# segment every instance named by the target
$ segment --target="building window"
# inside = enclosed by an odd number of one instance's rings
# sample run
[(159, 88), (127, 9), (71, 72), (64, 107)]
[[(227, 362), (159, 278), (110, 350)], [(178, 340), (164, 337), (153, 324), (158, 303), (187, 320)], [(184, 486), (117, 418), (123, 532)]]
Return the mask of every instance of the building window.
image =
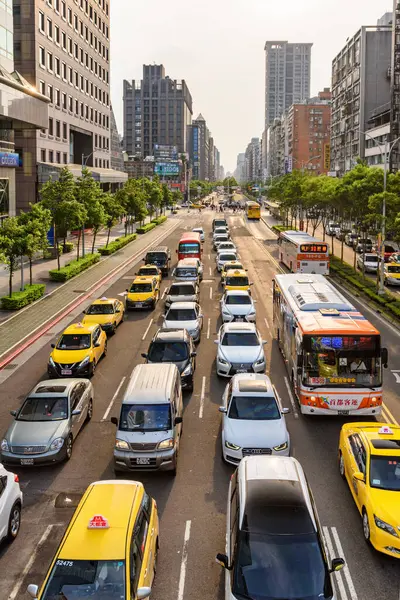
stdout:
[(45, 68), (45, 50), (43, 47), (39, 46), (39, 62), (41, 67)]
[(68, 21), (69, 25), (73, 26), (72, 25), (72, 12), (71, 8), (68, 8)]
[(46, 95), (46, 91), (45, 82), (40, 80), (39, 83), (39, 91), (42, 95)]
[(53, 72), (53, 57), (52, 53), (48, 52), (47, 55), (47, 67), (49, 71)]
[(51, 19), (48, 18), (47, 21), (47, 33), (48, 37), (52, 39), (53, 29), (53, 27)]
[(75, 42), (74, 47), (74, 55), (77, 60), (79, 59), (79, 53), (78, 46)]
[[(48, 132), (49, 136), (53, 136), (54, 131), (53, 126), (53, 118), (49, 117), (49, 119)], [(51, 160), (50, 162), (52, 162)]]
[(67, 153), (63, 153), (63, 160), (64, 164), (67, 164)]
[(43, 33), (45, 33), (45, 17), (43, 12), (41, 11), (39, 11), (39, 30)]
[(54, 29), (54, 39), (56, 44), (59, 45), (60, 41), (60, 30), (58, 26), (55, 26)]
[(76, 32), (79, 32), (79, 28), (78, 17), (75, 13), (74, 16), (74, 28)]
[(67, 123), (63, 123), (63, 138), (64, 140), (67, 139), (68, 134), (67, 127)]
[(60, 152), (56, 152), (56, 161), (59, 165), (61, 162), (61, 154)]
[(41, 162), (46, 162), (46, 151), (45, 149), (41, 149)]
[(69, 71), (69, 81), (72, 86), (73, 84), (73, 71), (71, 67), (68, 67)]
[(69, 96), (69, 101), (68, 99), (69, 105), (69, 110), (72, 114), (73, 110), (73, 100), (72, 96)]
[(48, 85), (48, 92), (47, 96), (50, 98), (50, 102), (53, 103), (53, 87), (52, 85)]
[(61, 65), (61, 74), (64, 81), (66, 81), (67, 77), (67, 67), (65, 62), (62, 62)]
[(62, 108), (66, 110), (67, 108), (67, 97), (66, 93), (62, 93)]
[(60, 62), (59, 58), (55, 57), (54, 60), (54, 67), (56, 76), (60, 77)]
[(54, 0), (54, 8), (57, 13), (59, 13), (60, 7), (60, 0)]
[(61, 90), (57, 89), (55, 91), (55, 103), (57, 107), (60, 107), (61, 103), (60, 98), (60, 91)]
[(54, 153), (51, 149), (49, 152), (49, 162), (52, 163), (54, 162)]
[(73, 55), (73, 43), (71, 38), (69, 36), (68, 39), (68, 52), (72, 57)]

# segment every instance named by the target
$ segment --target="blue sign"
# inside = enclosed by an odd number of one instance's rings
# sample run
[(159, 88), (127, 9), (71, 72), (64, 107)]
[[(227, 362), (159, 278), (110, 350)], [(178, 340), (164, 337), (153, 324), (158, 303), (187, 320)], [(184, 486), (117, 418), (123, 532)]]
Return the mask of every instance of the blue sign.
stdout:
[(173, 175), (179, 175), (180, 170), (180, 166), (178, 162), (164, 163), (159, 162), (155, 163), (155, 173), (162, 176)]
[(20, 158), (18, 153), (14, 153), (0, 152), (0, 167), (16, 167), (20, 166)]

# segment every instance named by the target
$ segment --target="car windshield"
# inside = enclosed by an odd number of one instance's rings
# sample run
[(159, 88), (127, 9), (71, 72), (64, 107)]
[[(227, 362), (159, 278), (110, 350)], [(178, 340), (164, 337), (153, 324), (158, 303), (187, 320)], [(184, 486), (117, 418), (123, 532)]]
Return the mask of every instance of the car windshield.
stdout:
[(147, 276), (148, 275), (155, 276), (159, 274), (158, 268), (157, 267), (153, 268), (143, 267), (140, 269), (139, 270), (139, 274)]
[(222, 339), (221, 345), (230, 347), (235, 346), (242, 346), (255, 347), (260, 345), (259, 341), (256, 334), (251, 332), (226, 332)]
[(228, 305), (249, 305), (251, 304), (251, 300), (249, 296), (243, 295), (227, 295), (225, 298), (225, 304)]
[(400, 273), (400, 265), (388, 265), (387, 267), (387, 271), (390, 273)]
[(195, 309), (181, 309), (171, 308), (167, 314), (166, 319), (168, 321), (194, 321), (197, 317)]
[(370, 463), (370, 483), (371, 487), (394, 491), (400, 491), (400, 455), (394, 456), (384, 456), (372, 455)]
[(214, 229), (218, 228), (219, 227), (226, 227), (226, 221), (224, 220), (218, 220), (214, 221)]
[(68, 416), (68, 397), (62, 397), (48, 398), (44, 397), (28, 397), (25, 401), (17, 415), (17, 421), (56, 421), (66, 419)]
[(169, 291), (169, 295), (173, 296), (186, 295), (193, 295), (195, 294), (195, 290), (193, 285), (172, 285)]
[(153, 362), (177, 362), (186, 360), (188, 357), (188, 350), (187, 345), (183, 342), (163, 342), (159, 341), (151, 344), (148, 354), (148, 359)]
[(60, 339), (57, 345), (57, 349), (64, 350), (74, 350), (89, 349), (91, 345), (91, 338), (90, 334), (63, 334)]
[(249, 285), (249, 281), (247, 276), (229, 276), (227, 277), (226, 278), (226, 285), (229, 286), (239, 286), (243, 287)]
[(220, 250), (225, 249), (231, 249), (235, 248), (234, 244), (231, 242), (227, 241), (223, 241), (223, 242), (219, 244), (219, 248)]
[[(56, 560), (50, 575), (41, 600), (79, 600), (89, 598), (93, 600), (125, 600), (125, 561), (69, 560)], [(132, 566), (133, 572), (136, 567), (134, 562)]]
[(335, 223), (330, 223), (329, 227), (330, 226), (332, 228), (339, 228), (339, 224)]
[(148, 293), (152, 291), (152, 284), (150, 283), (133, 283), (130, 289), (130, 293)]
[(175, 273), (175, 277), (186, 277), (197, 278), (197, 269), (194, 267), (179, 267), (181, 268), (176, 268)]
[(167, 255), (163, 252), (149, 252), (146, 256), (146, 263), (155, 264), (163, 263), (167, 261)]
[(381, 375), (380, 343), (379, 336), (345, 336), (307, 336), (304, 340), (304, 345), (306, 349), (304, 364), (307, 383), (311, 385), (330, 385), (350, 387), (380, 385)]
[(233, 260), (237, 257), (233, 254), (223, 254), (221, 253), (218, 260), (221, 262), (228, 262)]
[(171, 429), (171, 413), (169, 404), (122, 404), (119, 429), (123, 431), (153, 431), (164, 430), (166, 431)]
[(233, 396), (231, 402), (229, 409), (228, 417), (232, 419), (245, 420), (276, 420), (281, 418), (280, 411), (274, 397), (272, 396)]
[(92, 304), (86, 311), (87, 316), (88, 315), (94, 315), (113, 314), (114, 312), (114, 306), (111, 304)]
[(378, 256), (376, 255), (365, 255), (365, 262), (378, 262)]
[(254, 600), (321, 600), (327, 598), (331, 599), (333, 594), (332, 588), (317, 535), (316, 534), (286, 535), (266, 535), (254, 533), (240, 532), (238, 541), (237, 556), (234, 573), (233, 590), (233, 595)]
[(196, 232), (197, 232), (201, 234), (203, 234), (204, 233), (202, 228), (196, 228), (191, 231)]
[(198, 243), (196, 242), (191, 243), (187, 242), (181, 242), (179, 245), (179, 253), (182, 254), (199, 254), (200, 252), (200, 247)]
[(231, 264), (225, 264), (224, 267), (224, 271), (225, 273), (229, 270), (243, 269), (243, 265), (239, 263), (233, 263)]

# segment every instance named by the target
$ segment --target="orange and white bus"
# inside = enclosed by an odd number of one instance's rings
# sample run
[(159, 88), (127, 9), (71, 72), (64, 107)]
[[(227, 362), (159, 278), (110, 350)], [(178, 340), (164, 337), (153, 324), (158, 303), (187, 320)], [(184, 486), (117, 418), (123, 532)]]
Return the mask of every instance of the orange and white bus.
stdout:
[(287, 368), (302, 413), (308, 415), (379, 415), (382, 408), (382, 369), (387, 367), (388, 355), (387, 349), (381, 347), (381, 337), (379, 332), (323, 275), (278, 274), (273, 281), (273, 302), (275, 334)]
[(287, 266), (291, 272), (308, 273), (313, 273), (325, 275), (329, 273), (329, 245), (311, 236), (307, 233), (302, 231), (284, 231), (280, 233), (278, 240), (279, 250), (279, 258), (280, 262)]

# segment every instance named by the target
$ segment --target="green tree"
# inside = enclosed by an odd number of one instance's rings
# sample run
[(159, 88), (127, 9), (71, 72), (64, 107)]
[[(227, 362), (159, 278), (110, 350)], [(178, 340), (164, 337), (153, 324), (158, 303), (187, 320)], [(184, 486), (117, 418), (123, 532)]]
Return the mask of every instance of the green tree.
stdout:
[(167, 184), (163, 183), (165, 184), (162, 184), (162, 196), (161, 207), (165, 215), (165, 212), (166, 208), (172, 204), (172, 201), (173, 195)]
[(51, 226), (52, 220), (52, 216), (50, 210), (43, 207), (40, 202), (30, 206), (30, 212), (22, 213), (19, 217), (19, 222), (25, 229), (25, 235), (23, 251), (23, 255), (28, 257), (29, 263), (29, 274), (30, 286), (33, 282), (32, 263), (35, 252), (47, 250), (48, 242), (47, 234)]
[(108, 192), (103, 194), (102, 200), (106, 217), (107, 230), (108, 228), (106, 247), (108, 246), (110, 237), (111, 229), (118, 221), (122, 216), (124, 212), (124, 208), (120, 201), (120, 197), (117, 192), (116, 194), (112, 194)]
[(178, 190), (174, 190), (172, 193), (172, 205), (175, 206), (180, 202), (183, 200), (183, 194)]
[[(84, 168), (81, 175), (76, 182), (76, 198), (83, 206), (85, 210), (80, 212), (80, 215), (77, 215), (77, 222), (84, 216), (84, 220), (81, 227), (83, 228), (87, 225), (93, 229), (93, 233), (92, 254), (94, 250), (95, 241), (99, 228), (105, 224), (105, 213), (101, 201), (102, 191), (98, 182), (95, 181), (89, 169)], [(78, 242), (78, 257), (79, 255), (79, 246), (81, 235), (79, 229)], [(84, 255), (84, 247), (83, 252)]]
[(130, 224), (132, 228), (132, 231), (134, 222), (142, 222), (147, 215), (146, 200), (147, 180), (143, 180), (128, 179), (121, 191), (121, 195), (120, 197), (125, 209), (125, 211), (128, 217), (125, 222), (125, 235), (127, 235), (128, 227)]
[(0, 252), (4, 259), (6, 265), (9, 271), (9, 296), (12, 297), (12, 285), (14, 273), (18, 265), (18, 259), (22, 259), (23, 252), (25, 248), (25, 243), (26, 231), (24, 226), (19, 221), (19, 217), (9, 217), (3, 221), (2, 227), (0, 229)]
[(147, 190), (147, 201), (149, 205), (149, 211), (150, 217), (151, 219), (154, 213), (158, 216), (158, 211), (161, 206), (163, 196), (161, 186), (157, 180), (153, 180), (152, 182), (148, 182)]

